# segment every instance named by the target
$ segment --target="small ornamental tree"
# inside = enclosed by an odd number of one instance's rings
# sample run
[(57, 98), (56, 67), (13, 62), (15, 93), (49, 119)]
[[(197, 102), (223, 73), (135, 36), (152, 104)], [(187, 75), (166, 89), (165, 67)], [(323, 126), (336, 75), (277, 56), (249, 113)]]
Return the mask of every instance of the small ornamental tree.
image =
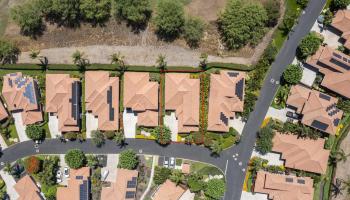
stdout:
[(98, 23), (102, 23), (107, 20), (110, 16), (111, 5), (111, 1), (109, 0), (80, 0), (80, 12), (85, 20), (92, 22), (95, 24)]
[(132, 0), (134, 1), (126, 0), (114, 0), (115, 2), (115, 8), (117, 17), (124, 19), (129, 23), (137, 28), (137, 26), (142, 26), (146, 24), (151, 16), (152, 12), (152, 8), (150, 0)]
[(169, 178), (170, 178), (170, 180), (178, 185), (184, 181), (185, 179), (185, 177), (183, 173), (179, 170), (173, 170), (172, 173)]
[(349, 4), (350, 4), (350, 0), (332, 0), (330, 6), (331, 10), (336, 11), (340, 9), (346, 9)]
[(204, 23), (200, 18), (196, 18), (190, 17), (186, 20), (184, 27), (184, 37), (186, 41), (189, 46), (194, 48), (199, 46), (200, 41), (202, 38), (204, 34)]
[(133, 150), (129, 149), (128, 150), (122, 151), (120, 154), (119, 159), (118, 168), (128, 169), (131, 170), (136, 168), (139, 162), (138, 158), (136, 154)]
[(287, 83), (293, 85), (297, 84), (301, 79), (302, 77), (303, 71), (301, 67), (298, 65), (292, 64), (287, 67), (287, 68), (283, 73), (283, 80)]
[(202, 177), (198, 176), (200, 175), (195, 174), (191, 174), (187, 181), (190, 191), (195, 193), (199, 192), (203, 189), (205, 184), (204, 183), (201, 179)]
[(13, 43), (3, 40), (0, 39), (0, 61), (2, 64), (9, 63), (15, 63), (20, 52), (20, 51)]
[(158, 2), (157, 9), (157, 15), (155, 18), (155, 23), (158, 35), (162, 38), (167, 39), (173, 39), (179, 36), (182, 31), (185, 21), (183, 4), (179, 1), (169, 0), (163, 0)]
[(25, 168), (28, 173), (31, 174), (37, 174), (39, 172), (41, 163), (39, 159), (35, 156), (31, 156), (27, 158), (26, 157), (24, 164), (25, 164)]
[(310, 33), (302, 39), (297, 48), (297, 50), (296, 54), (298, 59), (303, 61), (307, 59), (306, 58), (316, 53), (323, 41), (323, 38), (316, 33), (314, 32), (312, 32)]
[(265, 154), (272, 150), (273, 144), (272, 139), (273, 141), (274, 134), (275, 136), (273, 129), (271, 128), (271, 124), (269, 124), (262, 128), (261, 128), (258, 134), (258, 138), (256, 144), (256, 150), (263, 154)]
[(154, 183), (157, 185), (163, 184), (170, 176), (171, 174), (171, 170), (167, 168), (161, 167), (156, 166), (154, 176)]
[(105, 141), (105, 137), (104, 137), (103, 133), (99, 132), (101, 131), (95, 130), (97, 131), (92, 131), (91, 138), (92, 136), (92, 142), (98, 147), (102, 147), (100, 146), (104, 145)]
[(265, 9), (266, 9), (268, 18), (267, 22), (267, 26), (272, 27), (276, 25), (280, 16), (280, 1), (278, 0), (268, 0), (263, 4)]
[(83, 167), (85, 163), (86, 159), (85, 155), (82, 150), (76, 149), (72, 149), (68, 151), (65, 156), (65, 161), (70, 168), (77, 169)]
[(221, 199), (225, 192), (226, 188), (224, 180), (220, 179), (212, 179), (207, 182), (204, 193), (205, 193), (205, 195), (213, 199)]
[(296, 0), (296, 2), (302, 9), (306, 8), (307, 5), (309, 0)]
[(43, 128), (37, 125), (28, 125), (26, 128), (26, 133), (29, 138), (33, 140), (41, 140), (45, 138), (45, 134), (43, 129), (41, 129)]
[(158, 126), (151, 131), (151, 135), (156, 138), (157, 143), (161, 144), (162, 145), (166, 145), (170, 143), (171, 141), (171, 132), (169, 128), (165, 126), (159, 127), (161, 126)]

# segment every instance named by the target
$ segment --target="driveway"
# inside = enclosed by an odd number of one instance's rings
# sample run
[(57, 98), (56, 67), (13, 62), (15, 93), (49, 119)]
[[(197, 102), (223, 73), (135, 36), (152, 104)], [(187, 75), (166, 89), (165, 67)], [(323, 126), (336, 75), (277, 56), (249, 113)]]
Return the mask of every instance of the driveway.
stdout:
[(318, 25), (317, 20), (313, 25), (312, 29), (311, 30), (316, 32), (320, 34), (324, 37), (324, 41), (329, 47), (337, 49), (336, 48), (341, 45), (342, 45), (339, 41), (340, 37), (330, 29), (326, 30), (324, 30)]
[(178, 120), (176, 118), (175, 112), (171, 112), (171, 115), (165, 115), (164, 118), (164, 124), (168, 127), (169, 127), (170, 130), (172, 134), (171, 137), (172, 141), (177, 141), (178, 131)]
[(126, 108), (123, 113), (123, 125), (125, 138), (135, 138), (136, 134), (136, 133), (137, 115), (132, 112), (128, 112)]
[(233, 127), (234, 129), (238, 131), (239, 134), (242, 134), (243, 129), (245, 125), (245, 123), (241, 117), (235, 117), (232, 121), (230, 118), (229, 123), (229, 127)]
[(87, 138), (91, 138), (91, 133), (93, 130), (97, 130), (98, 128), (98, 118), (94, 118), (96, 117), (91, 113), (86, 112), (85, 117), (86, 115), (86, 136)]
[(0, 144), (2, 149), (6, 149), (8, 147), (5, 141), (6, 140), (4, 140), (2, 135), (0, 135)]
[(271, 152), (264, 154), (266, 155), (260, 154), (257, 150), (256, 152), (255, 147), (252, 153), (252, 157), (251, 155), (252, 159), (254, 157), (259, 157), (263, 159), (268, 160), (268, 165), (275, 165), (279, 166), (284, 165), (284, 161), (280, 159), (281, 155), (278, 153), (271, 153)]
[(108, 154), (107, 157), (107, 165), (101, 169), (101, 178), (103, 174), (103, 173), (108, 170), (108, 175), (105, 181), (111, 182), (115, 183), (116, 182), (117, 172), (117, 168), (119, 160), (119, 154)]
[(268, 196), (266, 194), (262, 194), (256, 193), (254, 194), (250, 192), (243, 191), (241, 196), (241, 200), (268, 200)]
[(15, 189), (14, 190), (14, 186), (16, 183), (15, 178), (14, 180), (13, 176), (12, 176), (7, 173), (3, 171), (5, 170), (0, 170), (0, 174), (6, 185), (7, 193), (9, 196), (11, 200), (15, 200), (19, 198), (19, 196)]
[(287, 121), (287, 117), (286, 114), (288, 110), (287, 108), (282, 109), (278, 109), (271, 107), (270, 106), (266, 115), (266, 118), (270, 117), (274, 119), (278, 119), (280, 121), (285, 122)]
[(21, 142), (24, 141), (30, 140), (26, 134), (25, 129), (26, 131), (26, 127), (27, 126), (23, 125), (23, 122), (21, 112), (16, 112), (18, 113), (12, 113), (15, 123), (16, 130), (18, 135), (19, 139)]
[(60, 154), (59, 157), (60, 158), (59, 165), (60, 166), (59, 170), (61, 171), (62, 175), (62, 182), (58, 184), (62, 185), (67, 186), (68, 182), (66, 177), (63, 175), (64, 169), (64, 167), (68, 167), (68, 165), (66, 163), (64, 158), (65, 154)]
[(53, 138), (57, 138), (61, 136), (61, 133), (58, 128), (58, 120), (57, 116), (50, 116), (49, 114), (49, 119), (48, 124), (52, 139)]

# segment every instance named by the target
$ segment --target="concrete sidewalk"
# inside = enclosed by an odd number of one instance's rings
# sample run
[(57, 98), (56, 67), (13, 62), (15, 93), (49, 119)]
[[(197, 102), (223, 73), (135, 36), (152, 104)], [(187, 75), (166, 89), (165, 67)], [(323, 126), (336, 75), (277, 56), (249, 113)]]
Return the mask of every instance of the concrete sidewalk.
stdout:
[(0, 174), (6, 185), (7, 193), (9, 196), (11, 200), (15, 200), (19, 198), (19, 196), (15, 189), (14, 190), (14, 186), (16, 183), (15, 179), (10, 175), (6, 172), (3, 171), (5, 170), (0, 170)]

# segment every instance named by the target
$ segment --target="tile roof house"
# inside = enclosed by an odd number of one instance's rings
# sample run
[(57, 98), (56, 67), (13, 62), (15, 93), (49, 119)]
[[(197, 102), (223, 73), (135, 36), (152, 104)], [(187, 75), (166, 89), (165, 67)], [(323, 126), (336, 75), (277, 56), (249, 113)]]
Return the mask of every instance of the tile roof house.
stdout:
[(7, 111), (5, 107), (4, 106), (3, 102), (0, 100), (0, 121), (2, 121), (7, 118), (9, 117), (7, 116), (9, 116)]
[(285, 162), (285, 167), (310, 172), (321, 174), (325, 174), (327, 167), (330, 151), (324, 149), (325, 139), (319, 137), (317, 140), (302, 138), (298, 138), (298, 136), (290, 134), (284, 134), (276, 133), (273, 139), (273, 146), (272, 151), (276, 152), (281, 153), (281, 157)]
[(295, 109), (297, 113), (302, 115), (301, 123), (310, 126), (314, 128), (332, 135), (336, 134), (338, 126), (343, 114), (343, 111), (339, 110), (336, 106), (338, 99), (317, 91), (309, 89), (301, 85), (296, 85), (291, 88), (287, 101), (287, 105)]
[(101, 198), (103, 200), (135, 200), (136, 198), (136, 189), (137, 183), (138, 171), (135, 170), (119, 169), (117, 171), (116, 181), (113, 184), (112, 182), (110, 187), (102, 187)]
[(180, 73), (167, 73), (165, 77), (165, 110), (175, 111), (175, 114), (178, 120), (178, 132), (183, 133), (187, 133), (199, 130), (199, 99), (200, 79), (191, 79), (190, 74)]
[(40, 103), (39, 102), (39, 96), (38, 87), (36, 81), (31, 77), (23, 76), (21, 72), (16, 72), (18, 73), (14, 73), (6, 74), (3, 78), (3, 83), (2, 94), (6, 102), (8, 110), (12, 112), (21, 112), (22, 120), (24, 125), (34, 124), (43, 121), (43, 117)]
[(312, 56), (307, 59), (306, 63), (317, 69), (321, 73), (324, 75), (321, 85), (347, 98), (350, 98), (350, 90), (347, 88), (350, 83), (350, 56), (347, 55), (339, 51), (332, 49), (328, 47), (320, 47), (318, 51)]
[(168, 179), (164, 183), (160, 185), (156, 192), (153, 194), (152, 199), (155, 200), (179, 200), (181, 197), (186, 191), (185, 189), (177, 185)]
[(259, 193), (268, 194), (269, 199), (276, 200), (312, 200), (314, 191), (313, 184), (313, 180), (309, 177), (302, 177), (290, 176), (279, 174), (274, 174), (267, 172), (262, 171), (258, 171), (255, 183), (254, 192)]
[(124, 107), (131, 110), (137, 114), (137, 126), (153, 127), (158, 126), (158, 102), (159, 84), (156, 82), (151, 82), (150, 80), (149, 73), (139, 72), (126, 72), (124, 75), (124, 100), (123, 98)]
[(85, 73), (85, 96), (86, 108), (87, 112), (91, 112), (98, 120), (98, 129), (104, 131), (109, 131), (118, 130), (119, 124), (119, 77), (110, 77), (109, 72), (99, 71), (89, 71)]
[(88, 167), (82, 167), (84, 168), (76, 169), (70, 169), (70, 176), (68, 180), (68, 186), (66, 187), (59, 187), (57, 188), (57, 192), (56, 199), (59, 200), (89, 200), (90, 198), (91, 187), (90, 178), (90, 168)]
[(69, 74), (46, 74), (46, 111), (52, 116), (54, 115), (58, 117), (58, 128), (60, 132), (80, 131), (80, 121), (81, 107), (80, 103), (81, 99), (81, 85), (79, 79), (75, 78), (71, 78)]
[(350, 49), (350, 10), (344, 9), (342, 10), (338, 10), (333, 19), (331, 25), (332, 26), (343, 34), (341, 36), (345, 41), (344, 46), (348, 49)]
[(43, 200), (42, 196), (40, 194), (40, 190), (32, 178), (28, 175), (27, 175), (22, 178), (14, 185), (14, 189), (15, 189), (19, 196), (18, 200)]
[(229, 120), (234, 118), (236, 112), (242, 112), (244, 103), (244, 93), (245, 73), (236, 71), (221, 71), (220, 74), (211, 74), (210, 77), (209, 107), (208, 116), (208, 131), (225, 132), (229, 132)]

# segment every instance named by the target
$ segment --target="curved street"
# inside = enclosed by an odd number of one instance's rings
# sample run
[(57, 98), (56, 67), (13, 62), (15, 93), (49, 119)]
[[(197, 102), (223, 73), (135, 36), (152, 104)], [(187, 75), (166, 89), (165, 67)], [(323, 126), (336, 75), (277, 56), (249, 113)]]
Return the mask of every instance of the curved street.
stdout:
[[(8, 162), (12, 162), (23, 157), (36, 154), (63, 154), (68, 150), (74, 148), (78, 148), (87, 153), (105, 154), (110, 153), (117, 153), (121, 151), (125, 148), (132, 148), (138, 153), (178, 157), (206, 162), (215, 165), (221, 169), (226, 173), (227, 189), (223, 200), (239, 200), (241, 195), (245, 174), (245, 170), (251, 156), (256, 138), (256, 134), (262, 122), (278, 88), (275, 80), (279, 80), (285, 68), (291, 63), (295, 56), (295, 51), (300, 40), (309, 32), (311, 28), (325, 4), (327, 0), (310, 0), (308, 6), (305, 11), (301, 16), (298, 23), (290, 34), (288, 39), (284, 44), (271, 67), (268, 73), (254, 110), (251, 114), (243, 130), (241, 141), (239, 144), (223, 152), (220, 157), (215, 157), (211, 156), (211, 152), (206, 148), (193, 145), (177, 144), (172, 144), (166, 147), (162, 147), (158, 145), (153, 141), (132, 139), (125, 141), (129, 144), (122, 148), (118, 146), (112, 141), (106, 141), (106, 144), (99, 149), (89, 140), (83, 143), (73, 142), (62, 143), (59, 139), (50, 139), (45, 141), (36, 148), (34, 142), (30, 141), (22, 142), (5, 149), (0, 160), (1, 164), (0, 168), (4, 168), (4, 163)], [(234, 154), (237, 160), (233, 159)]]

